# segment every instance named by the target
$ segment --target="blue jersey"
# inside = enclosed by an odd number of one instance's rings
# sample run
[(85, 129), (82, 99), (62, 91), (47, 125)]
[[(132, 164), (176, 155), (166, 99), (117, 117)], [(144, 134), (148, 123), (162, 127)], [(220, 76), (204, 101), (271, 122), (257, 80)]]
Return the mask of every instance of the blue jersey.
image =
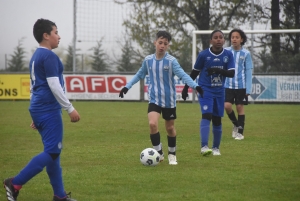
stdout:
[(207, 91), (208, 91), (218, 94), (224, 91), (224, 89), (225, 77), (220, 74), (214, 74), (210, 76), (207, 76), (207, 74), (206, 70), (209, 68), (220, 68), (225, 70), (234, 69), (234, 62), (232, 53), (229, 51), (224, 49), (221, 53), (217, 55), (211, 52), (210, 48), (209, 48), (200, 52), (194, 65), (194, 69), (199, 71), (201, 72), (198, 81), (199, 86), (201, 86), (204, 90), (204, 94), (206, 90)]
[(52, 93), (47, 82), (47, 78), (52, 77), (58, 77), (61, 85), (64, 90), (63, 67), (62, 63), (57, 55), (50, 50), (42, 47), (36, 49), (30, 61), (30, 69), (31, 91), (31, 98), (29, 110), (32, 112), (43, 112), (53, 110), (61, 109), (61, 106)]
[(246, 89), (246, 94), (251, 94), (252, 80), (252, 71), (253, 65), (251, 56), (249, 51), (243, 48), (239, 50), (235, 50), (231, 47), (227, 47), (226, 49), (232, 52), (235, 62), (235, 76), (232, 78), (226, 78), (225, 87), (225, 88), (236, 89)]
[(176, 58), (166, 53), (162, 59), (158, 60), (156, 59), (155, 54), (149, 55), (143, 60), (142, 66), (131, 80), (125, 85), (129, 89), (136, 83), (140, 80), (145, 78), (148, 73), (150, 81), (148, 88), (149, 103), (153, 103), (161, 107), (166, 108), (176, 108), (176, 94), (175, 81), (174, 77), (175, 75), (181, 79), (185, 83), (194, 89), (198, 86), (183, 70), (176, 59)]

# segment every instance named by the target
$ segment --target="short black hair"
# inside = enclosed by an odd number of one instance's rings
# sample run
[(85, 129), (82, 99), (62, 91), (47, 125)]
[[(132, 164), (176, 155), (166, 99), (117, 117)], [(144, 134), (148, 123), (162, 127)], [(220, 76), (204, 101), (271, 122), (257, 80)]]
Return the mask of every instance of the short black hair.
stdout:
[(229, 39), (231, 44), (231, 36), (233, 32), (238, 32), (243, 40), (241, 43), (242, 47), (247, 41), (247, 37), (245, 33), (240, 29), (234, 28), (236, 29), (231, 30), (229, 34)]
[(220, 30), (216, 29), (218, 30), (214, 30), (210, 35), (210, 39), (212, 39), (212, 38), (214, 34), (214, 33), (219, 32), (224, 36), (224, 33)]
[(34, 37), (38, 43), (42, 42), (43, 38), (43, 34), (46, 33), (50, 35), (51, 32), (53, 28), (53, 26), (57, 27), (55, 23), (49, 20), (40, 18), (36, 21), (33, 27), (33, 33)]
[(170, 42), (172, 38), (171, 34), (169, 32), (165, 31), (158, 31), (156, 35), (156, 39), (160, 38), (161, 37), (165, 38)]

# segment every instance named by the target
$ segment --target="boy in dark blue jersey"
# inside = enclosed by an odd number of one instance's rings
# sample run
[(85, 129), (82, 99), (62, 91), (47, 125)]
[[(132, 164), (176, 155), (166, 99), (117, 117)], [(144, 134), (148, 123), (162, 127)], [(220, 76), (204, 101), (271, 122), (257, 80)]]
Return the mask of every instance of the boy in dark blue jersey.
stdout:
[[(200, 74), (198, 81), (198, 85), (203, 88), (204, 93), (202, 98), (198, 93), (198, 99), (201, 107), (202, 117), (200, 124), (201, 149), (201, 153), (205, 156), (213, 153), (213, 155), (221, 155), (219, 150), (222, 134), (222, 129), (221, 118), (224, 114), (224, 97), (225, 99), (224, 87), (225, 77), (233, 77), (235, 72), (233, 56), (231, 52), (222, 48), (225, 42), (223, 31), (218, 30), (214, 30), (211, 34), (210, 44), (213, 45), (209, 48), (200, 52), (194, 65), (194, 68), (190, 75), (193, 80)], [(213, 143), (211, 150), (208, 145), (210, 129), (210, 122), (212, 121)], [(188, 85), (185, 86), (182, 92), (182, 98), (186, 100), (188, 93)]]
[(30, 126), (34, 129), (38, 130), (41, 136), (44, 147), (44, 151), (32, 158), (30, 162), (21, 170), (19, 174), (14, 177), (10, 178), (4, 180), (4, 186), (8, 201), (16, 201), (21, 187), (45, 168), (45, 166), (54, 192), (53, 201), (76, 201), (68, 196), (64, 189), (62, 177), (62, 171), (60, 165), (60, 155), (62, 147), (63, 133), (62, 108), (67, 111), (72, 122), (76, 122), (80, 120), (80, 116), (67, 98), (64, 91), (63, 66), (59, 58), (52, 50), (58, 47), (60, 37), (58, 33), (56, 24), (51, 21), (44, 19), (38, 19), (33, 26), (33, 34), (40, 46), (36, 50), (31, 59), (30, 64), (31, 93), (29, 110), (32, 118), (32, 122)]

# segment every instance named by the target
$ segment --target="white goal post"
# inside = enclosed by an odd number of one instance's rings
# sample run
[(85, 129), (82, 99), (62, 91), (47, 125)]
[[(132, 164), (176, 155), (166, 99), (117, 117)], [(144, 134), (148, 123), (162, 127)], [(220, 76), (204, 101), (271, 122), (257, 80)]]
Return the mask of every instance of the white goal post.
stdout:
[[(198, 35), (203, 34), (210, 34), (214, 31), (212, 30), (196, 30), (192, 32), (192, 68), (196, 60), (197, 54), (197, 49), (196, 51), (197, 44), (196, 37), (197, 33)], [(242, 30), (247, 34), (261, 34), (278, 33), (300, 33), (300, 29), (279, 29), (277, 30)], [(229, 34), (231, 30), (223, 30), (221, 31), (225, 34)]]

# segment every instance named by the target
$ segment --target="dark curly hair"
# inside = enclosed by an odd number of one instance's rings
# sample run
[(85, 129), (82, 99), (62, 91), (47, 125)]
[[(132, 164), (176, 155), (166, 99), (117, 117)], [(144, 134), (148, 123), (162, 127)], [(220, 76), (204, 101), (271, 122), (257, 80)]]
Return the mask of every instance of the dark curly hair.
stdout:
[(231, 45), (231, 36), (233, 32), (238, 32), (243, 40), (241, 43), (242, 47), (247, 41), (247, 37), (245, 33), (240, 29), (234, 28), (236, 29), (231, 30), (229, 34), (229, 40)]

